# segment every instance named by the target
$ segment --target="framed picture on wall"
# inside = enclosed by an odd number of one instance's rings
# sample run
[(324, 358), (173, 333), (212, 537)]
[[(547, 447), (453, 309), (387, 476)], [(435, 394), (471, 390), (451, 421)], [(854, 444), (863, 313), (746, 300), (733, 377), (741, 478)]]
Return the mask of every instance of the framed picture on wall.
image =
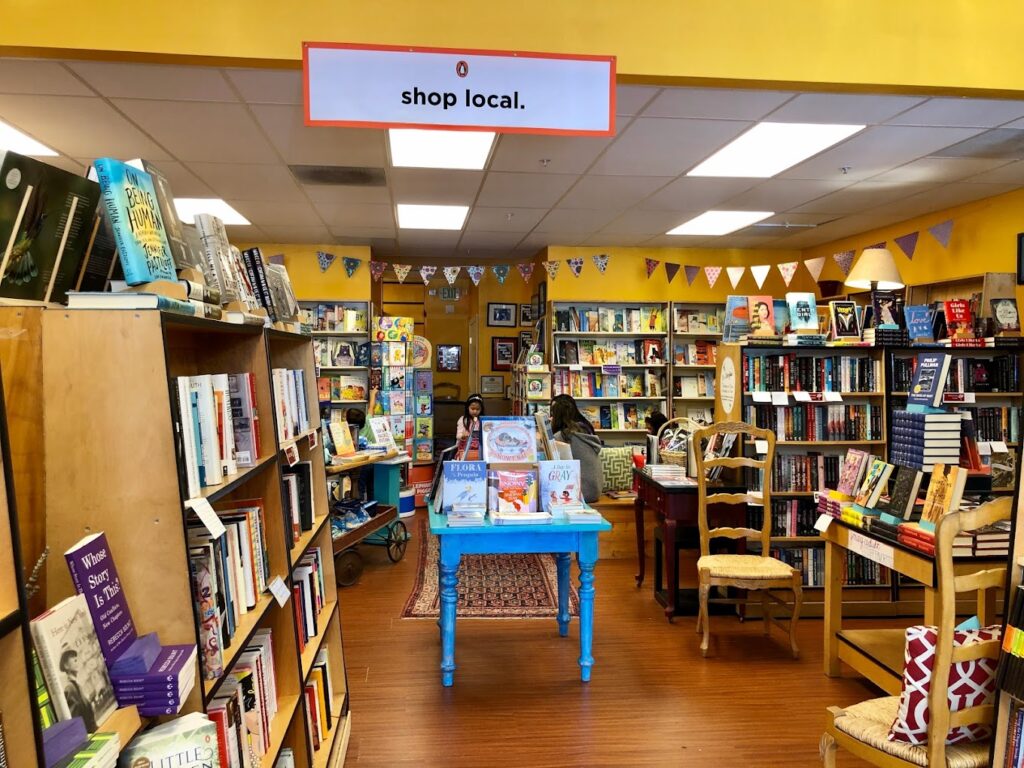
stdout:
[(486, 375), (481, 377), (480, 393), (483, 395), (502, 395), (505, 389), (504, 376), (500, 375)]
[(534, 320), (533, 307), (529, 304), (519, 304), (519, 325), (524, 326), (532, 326), (533, 318)]
[(532, 331), (520, 331), (519, 336), (519, 344), (520, 350), (527, 349), (533, 342), (533, 335)]
[(487, 320), (488, 327), (516, 327), (518, 324), (516, 317), (517, 308), (515, 303), (488, 303)]
[(540, 317), (539, 310), (539, 297), (537, 293), (534, 293), (531, 297), (531, 317), (535, 319), (535, 320)]
[(437, 371), (442, 372), (459, 372), (461, 369), (461, 345), (451, 345), (439, 344), (437, 347)]
[(513, 337), (494, 337), (492, 340), (492, 354), (491, 369), (497, 371), (506, 371), (510, 370), (516, 358), (516, 346), (517, 340)]

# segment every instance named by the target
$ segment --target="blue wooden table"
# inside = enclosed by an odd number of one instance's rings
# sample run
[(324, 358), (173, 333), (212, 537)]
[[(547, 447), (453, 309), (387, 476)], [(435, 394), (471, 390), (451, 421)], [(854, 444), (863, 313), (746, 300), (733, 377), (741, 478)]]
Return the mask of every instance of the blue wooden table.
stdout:
[(439, 537), (440, 547), (439, 577), (440, 591), (440, 622), (442, 649), (441, 669), (443, 686), (452, 686), (456, 666), (454, 659), (458, 570), (462, 554), (554, 553), (556, 558), (558, 581), (558, 609), (557, 618), (560, 636), (567, 636), (569, 621), (569, 577), (570, 555), (575, 552), (580, 569), (580, 657), (581, 677), (584, 682), (589, 681), (593, 664), (592, 647), (593, 630), (594, 570), (598, 557), (598, 533), (611, 529), (611, 524), (602, 518), (600, 523), (576, 524), (557, 518), (551, 524), (510, 525), (492, 526), (488, 519), (481, 526), (449, 528), (445, 515), (435, 514), (431, 508), (429, 516), (431, 533)]

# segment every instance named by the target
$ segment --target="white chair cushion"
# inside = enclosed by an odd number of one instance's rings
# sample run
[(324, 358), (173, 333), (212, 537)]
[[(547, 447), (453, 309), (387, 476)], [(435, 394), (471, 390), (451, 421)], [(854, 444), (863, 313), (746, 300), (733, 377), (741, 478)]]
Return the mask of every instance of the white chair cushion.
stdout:
[(785, 579), (790, 578), (794, 571), (792, 567), (775, 558), (750, 555), (721, 554), (700, 557), (697, 563), (698, 571), (706, 569), (710, 571), (713, 578), (757, 579)]

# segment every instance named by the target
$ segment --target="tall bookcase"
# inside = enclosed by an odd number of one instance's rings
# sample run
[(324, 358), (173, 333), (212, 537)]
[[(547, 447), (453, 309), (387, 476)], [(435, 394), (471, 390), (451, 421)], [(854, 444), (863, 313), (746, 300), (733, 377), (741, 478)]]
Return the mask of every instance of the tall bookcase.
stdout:
[[(365, 411), (368, 405), (369, 391), (369, 365), (359, 365), (355, 355), (356, 347), (370, 341), (370, 304), (365, 301), (316, 300), (300, 302), (303, 332), (308, 330), (314, 341), (314, 361), (318, 377), (330, 380), (347, 377), (360, 381), (364, 388), (364, 396), (360, 398), (335, 398), (330, 392), (337, 394), (337, 388), (328, 385), (326, 394), (320, 386), (320, 407), (325, 410), (342, 412), (338, 418), (344, 419), (344, 410), (351, 407), (359, 408)], [(363, 319), (362, 330), (345, 330), (344, 322), (331, 324), (330, 314), (337, 318), (338, 309), (356, 311)], [(329, 350), (336, 341), (352, 345), (353, 360), (351, 365), (335, 365)]]
[(671, 362), (671, 393), (672, 414), (665, 414), (673, 418), (690, 417), (709, 423), (713, 420), (714, 389), (717, 345), (722, 339), (722, 324), (724, 320), (724, 304), (673, 302), (671, 309), (671, 357), (665, 355)]
[[(334, 576), (322, 454), (316, 427), (294, 439), (300, 460), (312, 461), (315, 523), (295, 544), (285, 523), (282, 469), (290, 445), (279, 443), (271, 374), (272, 367), (303, 368), (311, 411), (316, 395), (312, 348), (307, 336), (149, 311), (50, 310), (43, 315), (43, 377), (48, 413), (45, 427), (46, 461), (51, 481), (47, 483), (47, 540), (53, 552), (62, 552), (89, 532), (105, 531), (137, 626), (144, 632), (156, 631), (164, 644), (200, 643), (199, 628), (192, 594), (185, 528), (187, 492), (179, 461), (172, 393), (175, 376), (251, 371), (255, 384), (261, 454), (254, 466), (243, 468), (219, 485), (202, 488), (200, 495), (210, 502), (262, 498), (271, 582), (278, 576), (290, 589), (292, 569), (308, 546), (322, 547), (327, 599), (319, 618), (320, 631), (300, 654), (293, 598), (281, 605), (268, 593), (259, 596), (255, 609), (241, 616), (232, 642), (223, 649), (225, 676), (257, 629), (272, 629), (279, 709), (270, 727), (270, 748), (263, 763), (270, 766), (284, 745), (293, 749), (297, 765), (323, 765), (345, 747), (350, 725), (344, 661)], [(308, 750), (305, 706), (299, 706), (315, 651), (327, 646), (335, 697), (330, 737), (315, 754)], [(48, 559), (48, 603), (53, 604), (73, 591), (63, 557)], [(204, 711), (225, 678), (200, 679), (181, 711)], [(315, 413), (309, 413), (311, 426), (319, 423)]]

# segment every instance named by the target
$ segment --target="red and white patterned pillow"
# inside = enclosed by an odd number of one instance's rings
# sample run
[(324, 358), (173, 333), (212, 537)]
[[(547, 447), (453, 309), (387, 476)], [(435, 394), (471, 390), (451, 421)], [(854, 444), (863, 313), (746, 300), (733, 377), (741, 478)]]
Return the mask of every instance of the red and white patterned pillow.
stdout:
[[(913, 626), (906, 629), (905, 665), (898, 714), (888, 733), (888, 740), (922, 745), (928, 741), (929, 704), (928, 698), (934, 666), (937, 629), (932, 626)], [(983, 658), (953, 664), (950, 668), (948, 687), (948, 699), (951, 712), (991, 703), (995, 692), (995, 673), (997, 660)], [(954, 647), (973, 645), (1001, 638), (1001, 627), (996, 625), (978, 629), (957, 631), (954, 635)], [(980, 725), (968, 725), (952, 728), (946, 736), (946, 744), (980, 741), (990, 736), (991, 728)]]

